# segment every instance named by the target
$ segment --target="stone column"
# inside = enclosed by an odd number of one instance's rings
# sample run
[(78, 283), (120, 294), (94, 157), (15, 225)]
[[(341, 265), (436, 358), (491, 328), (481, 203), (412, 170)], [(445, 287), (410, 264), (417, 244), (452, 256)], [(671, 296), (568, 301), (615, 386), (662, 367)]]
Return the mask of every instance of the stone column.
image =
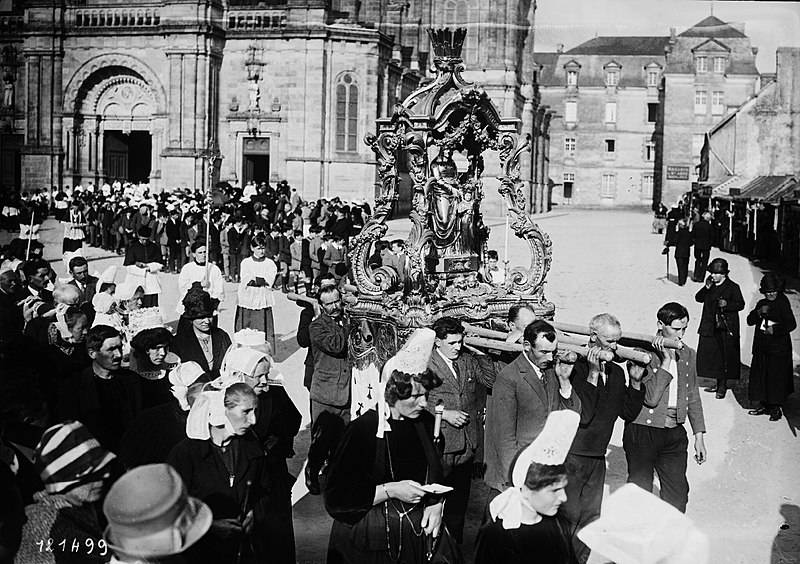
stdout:
[(194, 88), (195, 94), (194, 98), (196, 103), (194, 114), (195, 130), (194, 147), (199, 148), (205, 148), (208, 144), (210, 132), (207, 129), (207, 117), (210, 119), (208, 102), (211, 85), (207, 71), (208, 69), (209, 59), (207, 55), (202, 55), (199, 57), (195, 57), (197, 75)]
[(92, 175), (96, 175), (96, 145), (95, 140), (96, 136), (95, 129), (95, 124), (87, 125), (85, 131), (86, 145), (86, 149), (85, 153), (86, 155), (87, 171)]
[(182, 94), (181, 88), (182, 76), (182, 55), (179, 53), (167, 53), (169, 64), (169, 77), (167, 111), (168, 115), (167, 120), (167, 125), (168, 145), (172, 148), (179, 148), (181, 141), (181, 128)]
[(531, 193), (528, 201), (527, 210), (529, 214), (536, 214), (539, 177), (540, 130), (541, 124), (541, 112), (539, 108), (536, 108), (533, 114), (533, 125), (531, 145), (531, 161), (532, 165), (531, 182)]
[(71, 131), (73, 127), (71, 118), (65, 118), (63, 124), (64, 131), (63, 132), (64, 166), (64, 172), (65, 176), (72, 176), (74, 168), (74, 159), (75, 149), (74, 136)]
[(542, 213), (544, 210), (544, 192), (546, 184), (545, 169), (545, 159), (546, 155), (545, 148), (545, 133), (544, 135), (546, 116), (546, 112), (547, 106), (540, 106), (539, 111), (540, 120), (538, 129), (537, 174), (537, 184), (536, 188), (537, 192), (535, 213)]
[(523, 154), (521, 158), (521, 167), (520, 172), (523, 183), (523, 192), (526, 198), (526, 212), (530, 211), (532, 193), (531, 192), (533, 173), (533, 164), (532, 160), (534, 139), (534, 111), (535, 107), (534, 90), (532, 85), (522, 85), (521, 92), (525, 100), (523, 107), (522, 116), (521, 133), (523, 137), (527, 134), (531, 135), (530, 144), (531, 152)]
[(26, 65), (27, 90), (26, 95), (27, 105), (26, 120), (27, 130), (26, 141), (28, 145), (38, 145), (40, 140), (39, 135), (39, 123), (41, 119), (39, 94), (40, 90), (40, 70), (41, 58), (38, 54), (32, 53), (29, 54), (25, 53)]
[(542, 212), (550, 211), (552, 195), (550, 191), (550, 181), (549, 177), (550, 159), (550, 124), (555, 112), (548, 109), (542, 129), (543, 147), (543, 160), (544, 164), (543, 171), (543, 179), (542, 183), (543, 187), (542, 208)]
[(151, 134), (151, 178), (160, 178), (161, 174), (161, 166), (160, 157), (162, 146), (162, 139), (164, 132), (160, 127), (153, 127)]
[(195, 147), (195, 135), (197, 104), (197, 55), (185, 55), (183, 58), (183, 79), (181, 83), (182, 101), (182, 125), (181, 146), (184, 148), (191, 148)]
[(98, 125), (96, 137), (97, 141), (96, 161), (97, 163), (97, 174), (94, 182), (95, 186), (102, 186), (105, 178), (104, 161), (104, 127), (101, 121)]

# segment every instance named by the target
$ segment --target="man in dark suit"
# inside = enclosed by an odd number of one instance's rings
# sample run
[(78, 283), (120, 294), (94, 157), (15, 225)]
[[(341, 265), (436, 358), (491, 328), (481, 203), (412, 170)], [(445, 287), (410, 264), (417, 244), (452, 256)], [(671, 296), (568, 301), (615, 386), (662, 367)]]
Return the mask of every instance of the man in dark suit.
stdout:
[(465, 516), (469, 500), (473, 468), (482, 438), (480, 387), (491, 389), (495, 379), (494, 367), (489, 356), (474, 354), (463, 350), (464, 328), (460, 321), (451, 317), (442, 317), (435, 322), (432, 328), (436, 334), (434, 351), (429, 362), (429, 369), (442, 380), (442, 385), (429, 391), (428, 410), (435, 414), (435, 407), (441, 401), (444, 407), (442, 418), (442, 433), (444, 440), (443, 458), (445, 475), (445, 484), (455, 489), (449, 494), (443, 517), (449, 531), (458, 543), (462, 542)]
[(566, 461), (569, 477), (566, 489), (567, 499), (561, 510), (572, 526), (573, 542), (578, 562), (583, 563), (589, 559), (590, 550), (574, 533), (598, 518), (600, 514), (606, 471), (605, 456), (617, 418), (620, 417), (627, 422), (633, 421), (641, 410), (645, 390), (641, 384), (645, 372), (645, 366), (633, 366), (629, 368), (630, 384), (626, 386), (626, 380), (623, 368), (614, 362), (600, 360), (600, 354), (604, 351), (615, 352), (622, 334), (621, 326), (617, 318), (610, 314), (604, 313), (593, 317), (590, 322), (589, 352), (586, 359), (579, 359), (573, 368), (571, 380), (574, 390), (581, 402), (581, 421)]
[(693, 281), (698, 282), (704, 282), (705, 271), (707, 267), (713, 240), (713, 228), (711, 224), (712, 214), (708, 210), (702, 214), (702, 219), (694, 224), (692, 231), (692, 238), (694, 245), (694, 253), (695, 261), (693, 277)]
[(170, 212), (169, 220), (168, 218), (165, 228), (167, 236), (168, 262), (166, 272), (172, 272), (179, 273), (184, 263), (185, 255), (181, 254), (180, 211), (178, 208), (173, 208)]
[(681, 218), (677, 222), (676, 228), (673, 234), (667, 240), (666, 245), (675, 247), (674, 255), (677, 267), (678, 285), (681, 286), (685, 285), (688, 274), (688, 268), (692, 243), (692, 236), (685, 219)]
[(21, 304), (21, 308), (26, 321), (40, 316), (55, 308), (53, 293), (47, 286), (52, 287), (50, 265), (41, 258), (35, 258), (24, 263), (22, 270), (25, 280), (25, 284), (18, 292), (14, 299), (17, 304)]
[(523, 337), (523, 352), (510, 364), (498, 374), (492, 390), (493, 399), (492, 410), (487, 413), (485, 454), (486, 470), (485, 481), (491, 489), (489, 500), (512, 485), (510, 471), (514, 457), (537, 437), (543, 428), (549, 413), (559, 409), (569, 409), (580, 413), (580, 400), (574, 392), (569, 378), (573, 365), (562, 363), (557, 357), (558, 340), (555, 329), (544, 320), (537, 320), (526, 327)]
[(344, 208), (340, 206), (336, 210), (335, 222), (333, 224), (329, 232), (335, 237), (341, 237), (346, 243), (352, 234), (353, 228), (353, 223), (346, 215)]
[(122, 355), (122, 342), (119, 332), (113, 328), (102, 324), (90, 329), (86, 337), (87, 352), (92, 360), (92, 365), (62, 384), (59, 396), (59, 404), (62, 420), (77, 420), (82, 422), (103, 447), (115, 453), (119, 452), (120, 441), (124, 432), (141, 410), (141, 393), (139, 385), (140, 375), (121, 367)]
[(318, 301), (322, 312), (309, 326), (309, 331), (314, 368), (310, 391), (312, 426), (312, 441), (309, 449), (305, 475), (306, 486), (312, 495), (318, 495), (320, 491), (318, 476), (326, 460), (335, 450), (345, 426), (350, 421), (351, 383), (351, 368), (348, 359), (348, 340), (350, 325), (344, 314), (340, 291), (334, 287), (325, 287), (319, 291)]
[(83, 256), (77, 256), (70, 259), (68, 266), (72, 277), (68, 283), (78, 288), (81, 293), (79, 304), (80, 309), (86, 313), (90, 326), (94, 320), (95, 313), (92, 305), (92, 301), (97, 289), (98, 278), (93, 276), (88, 273), (88, 262)]

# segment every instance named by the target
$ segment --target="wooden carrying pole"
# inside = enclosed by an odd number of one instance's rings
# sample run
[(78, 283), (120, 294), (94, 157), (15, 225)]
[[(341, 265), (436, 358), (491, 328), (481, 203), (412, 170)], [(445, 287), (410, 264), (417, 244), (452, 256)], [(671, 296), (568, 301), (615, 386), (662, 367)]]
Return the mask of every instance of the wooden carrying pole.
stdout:
[[(588, 336), (590, 332), (589, 328), (582, 326), (556, 322), (550, 322), (556, 329), (567, 333), (571, 333)], [(626, 340), (639, 341), (644, 343), (651, 344), (654, 337), (653, 335), (642, 334), (630, 332), (622, 332), (622, 339)], [(665, 348), (682, 349), (684, 345), (684, 342), (674, 339), (665, 339), (664, 344)]]
[[(304, 295), (297, 294), (293, 292), (286, 294), (286, 295), (289, 300), (296, 302), (302, 302), (310, 304), (314, 306), (318, 306), (319, 304), (317, 299), (308, 297)], [(342, 295), (342, 300), (347, 303), (353, 303), (357, 302), (357, 298), (353, 296), (346, 295)]]
[[(470, 346), (486, 349), (507, 351), (512, 352), (522, 352), (524, 346), (519, 343), (510, 343), (509, 342), (470, 335), (464, 337), (464, 343)], [(558, 342), (558, 351), (570, 351), (582, 356), (586, 357), (589, 351), (589, 347)], [(602, 351), (599, 356), (601, 360), (608, 361), (613, 360), (613, 354), (609, 351)], [(637, 353), (641, 358), (640, 362), (645, 363), (645, 360), (649, 361), (650, 355), (647, 353)]]
[[(494, 331), (474, 326), (470, 324), (464, 324), (465, 330), (469, 333), (482, 338), (486, 342), (481, 345), (486, 346), (491, 343), (497, 343), (513, 345), (519, 348), (510, 349), (496, 347), (489, 347), (499, 350), (503, 350), (522, 351), (522, 345), (518, 343), (508, 343), (506, 340), (508, 334), (498, 331)], [(567, 350), (572, 350), (585, 357), (589, 349), (588, 340), (573, 337), (566, 335), (558, 334), (559, 348), (563, 348)], [(626, 360), (633, 360), (640, 363), (649, 364), (652, 356), (648, 353), (639, 351), (626, 347), (619, 346), (616, 352), (619, 357)], [(601, 355), (601, 359), (607, 361), (613, 360), (613, 353), (606, 351), (608, 354)]]

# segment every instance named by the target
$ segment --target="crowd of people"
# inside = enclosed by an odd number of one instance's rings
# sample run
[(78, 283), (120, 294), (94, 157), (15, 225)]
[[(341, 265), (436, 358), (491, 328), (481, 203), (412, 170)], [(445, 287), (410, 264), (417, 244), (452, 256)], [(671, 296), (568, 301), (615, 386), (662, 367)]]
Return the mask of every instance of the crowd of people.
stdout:
[[(218, 190), (211, 199), (192, 193), (137, 194), (134, 187), (114, 184), (41, 203), (37, 216), (51, 205), (64, 225), (64, 251), (70, 278), (58, 280), (32, 230), (6, 247), (0, 272), (0, 463), (0, 510), (0, 562), (296, 562), (289, 467), (302, 417), (274, 369), (276, 291), (301, 293), (296, 342), (308, 350), (302, 379), (310, 394), (311, 438), (303, 479), (310, 494), (321, 495), (333, 521), (327, 562), (459, 562), (473, 480), (482, 478), (489, 488), (484, 521), (476, 541), (475, 562), (522, 562), (533, 552), (552, 563), (586, 562), (593, 547), (581, 531), (601, 516), (608, 444), (617, 419), (622, 419), (629, 481), (650, 493), (657, 474), (664, 508), (684, 513), (688, 502), (688, 419), (696, 463), (706, 462), (705, 423), (697, 378), (714, 378), (716, 397), (724, 397), (727, 381), (739, 376), (739, 314), (746, 305), (722, 258), (697, 266), (710, 273), (695, 298), (704, 304), (697, 353), (681, 343), (690, 321), (686, 307), (671, 301), (654, 313), (658, 331), (649, 343), (651, 363), (622, 362), (616, 354), (623, 335), (620, 321), (608, 312), (591, 318), (586, 357), (569, 357), (559, 350), (559, 332), (523, 301), (509, 309), (507, 342), (521, 344), (521, 352), (478, 349), (466, 344), (463, 321), (441, 316), (430, 328), (418, 329), (383, 367), (372, 408), (354, 413), (352, 402), (353, 355), (346, 294), (353, 288), (347, 249), (369, 215), (369, 206), (335, 200), (306, 204), (287, 184)], [(768, 273), (760, 284), (764, 296), (746, 317), (757, 328), (750, 381), (753, 414), (776, 418), (792, 389), (791, 332), (796, 326), (780, 277)], [(179, 317), (175, 334), (164, 324), (159, 302), (165, 272), (178, 273)], [(400, 273), (409, 266), (402, 240), (377, 242), (368, 262)], [(85, 242), (124, 254), (123, 263), (93, 277), (81, 251)], [(238, 283), (233, 330), (219, 327), (218, 307), (225, 296), (225, 281)], [(507, 275), (491, 250), (481, 280), (502, 285)], [(210, 225), (205, 224), (204, 206), (213, 205)], [(667, 562), (676, 544), (661, 545)]]

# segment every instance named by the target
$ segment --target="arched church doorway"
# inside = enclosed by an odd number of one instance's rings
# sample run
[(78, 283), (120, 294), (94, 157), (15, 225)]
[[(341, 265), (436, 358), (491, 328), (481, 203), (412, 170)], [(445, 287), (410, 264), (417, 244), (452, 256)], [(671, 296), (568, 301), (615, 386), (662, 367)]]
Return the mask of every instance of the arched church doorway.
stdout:
[(166, 126), (165, 95), (158, 79), (147, 65), (135, 58), (124, 54), (108, 54), (88, 61), (75, 74), (66, 89), (65, 106), (71, 113), (64, 118), (65, 140), (65, 177), (71, 177), (74, 184), (91, 182), (97, 185), (115, 180), (148, 183), (153, 187), (161, 185), (161, 151), (165, 145), (164, 140)]
[(105, 130), (104, 135), (104, 170), (108, 179), (126, 179), (133, 183), (148, 183), (150, 179), (151, 169), (152, 138), (149, 132), (143, 131), (132, 131), (127, 134), (120, 130)]

